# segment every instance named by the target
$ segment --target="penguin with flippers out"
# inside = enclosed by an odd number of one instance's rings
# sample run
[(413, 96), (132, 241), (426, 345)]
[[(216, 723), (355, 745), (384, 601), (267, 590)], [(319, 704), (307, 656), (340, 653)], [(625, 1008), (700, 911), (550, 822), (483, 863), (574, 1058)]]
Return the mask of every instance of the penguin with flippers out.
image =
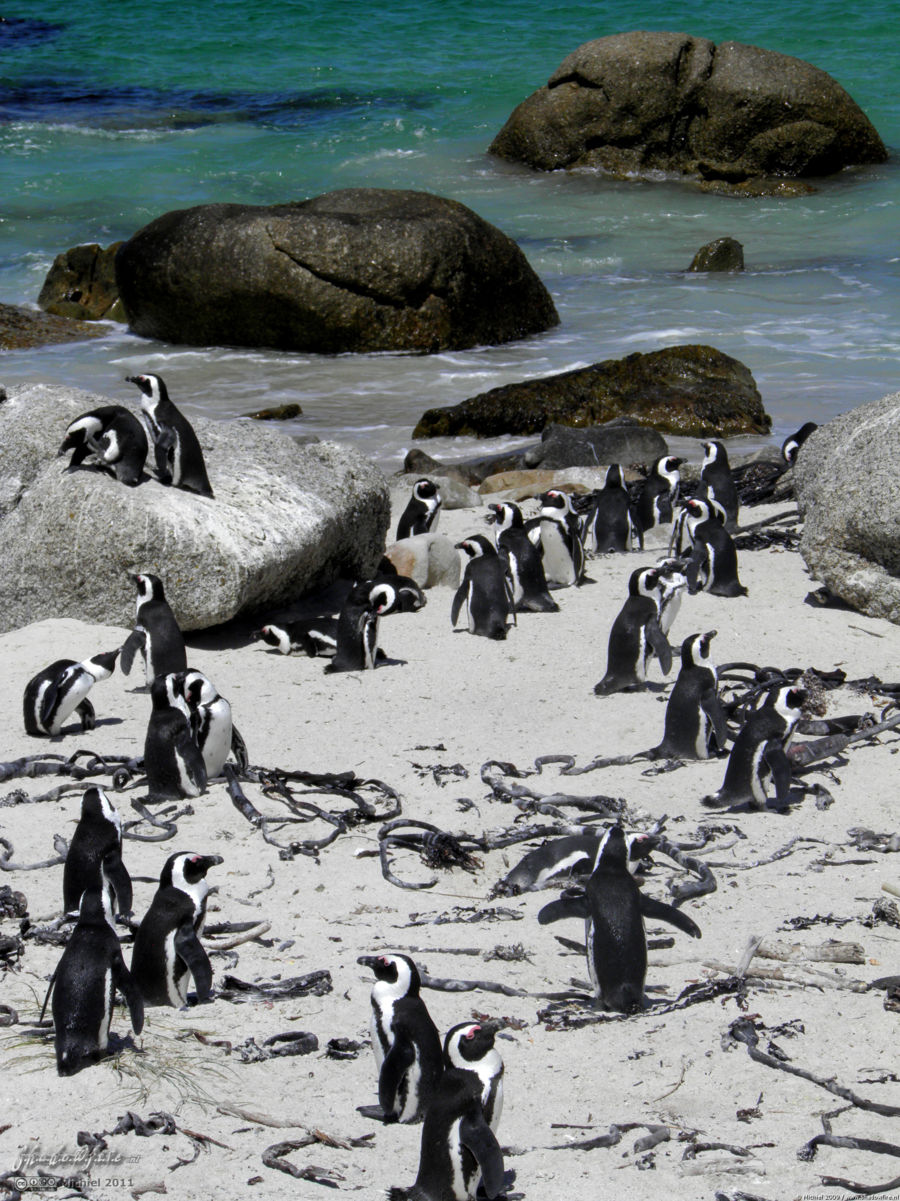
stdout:
[(158, 576), (148, 573), (139, 573), (131, 577), (137, 588), (135, 627), (121, 648), (120, 666), (123, 674), (129, 675), (136, 655), (142, 653), (145, 663), (146, 687), (150, 687), (157, 676), (187, 670), (187, 657), (184, 639), (173, 611), (166, 598), (163, 582)]

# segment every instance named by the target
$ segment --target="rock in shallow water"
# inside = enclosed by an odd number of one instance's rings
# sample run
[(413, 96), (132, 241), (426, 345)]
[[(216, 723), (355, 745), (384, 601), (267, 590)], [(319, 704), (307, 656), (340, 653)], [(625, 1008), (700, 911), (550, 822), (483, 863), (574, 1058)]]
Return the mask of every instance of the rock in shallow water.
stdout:
[(48, 618), (65, 617), (129, 626), (134, 613), (134, 588), (127, 575), (139, 571), (160, 575), (182, 630), (205, 629), (243, 613), (288, 602), (341, 576), (371, 575), (382, 556), (389, 518), (388, 484), (380, 470), (349, 447), (331, 443), (300, 445), (277, 431), (251, 423), (194, 421), (215, 494), (214, 501), (148, 479), (133, 489), (94, 469), (67, 470), (67, 460), (55, 457), (68, 423), (81, 413), (109, 402), (107, 398), (59, 386), (14, 387), (0, 407), (0, 534), (4, 547), (4, 570), (0, 577), (0, 631)]

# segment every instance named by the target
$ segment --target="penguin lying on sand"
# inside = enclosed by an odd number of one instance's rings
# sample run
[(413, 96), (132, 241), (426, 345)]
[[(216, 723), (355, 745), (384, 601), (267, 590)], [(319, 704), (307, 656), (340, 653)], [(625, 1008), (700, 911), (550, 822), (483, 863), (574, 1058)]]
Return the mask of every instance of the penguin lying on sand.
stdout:
[(604, 842), (594, 870), (584, 890), (569, 890), (540, 910), (538, 920), (541, 925), (576, 916), (585, 920), (588, 969), (597, 1000), (609, 1009), (625, 1013), (637, 1012), (643, 1009), (647, 954), (643, 917), (667, 922), (696, 938), (702, 937), (699, 927), (679, 909), (644, 895), (628, 869), (626, 840), (621, 826), (613, 826)]
[(127, 1001), (133, 1031), (138, 1035), (143, 1027), (144, 1011), (141, 993), (125, 965), (118, 938), (114, 930), (106, 890), (91, 887), (81, 896), (78, 920), (52, 977), (41, 1015), (42, 1020), (51, 994), (58, 1075), (68, 1076), (101, 1059), (106, 1053), (115, 992), (120, 991)]
[(254, 632), (253, 637), (260, 639), (283, 655), (304, 653), (309, 657), (323, 656), (331, 658), (335, 655), (337, 648), (337, 632), (338, 618), (331, 616), (303, 619), (291, 622), (271, 622)]
[(23, 716), (26, 733), (32, 736), (54, 736), (60, 733), (67, 718), (76, 711), (80, 716), (82, 733), (94, 730), (96, 723), (95, 710), (86, 695), (94, 684), (112, 676), (118, 654), (118, 650), (99, 654), (80, 663), (66, 659), (55, 661), (32, 678), (26, 686), (23, 699)]

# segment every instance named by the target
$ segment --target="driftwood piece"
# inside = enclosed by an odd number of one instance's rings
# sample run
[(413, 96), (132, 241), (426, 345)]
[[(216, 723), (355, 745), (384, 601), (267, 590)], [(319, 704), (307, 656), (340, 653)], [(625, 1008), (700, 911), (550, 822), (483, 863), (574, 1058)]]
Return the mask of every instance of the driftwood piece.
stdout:
[(865, 949), (859, 943), (848, 943), (830, 939), (816, 946), (807, 946), (797, 943), (792, 944), (776, 941), (762, 941), (755, 953), (762, 958), (777, 960), (783, 962), (799, 962), (805, 960), (820, 962), (830, 962), (854, 964), (862, 964), (866, 962)]

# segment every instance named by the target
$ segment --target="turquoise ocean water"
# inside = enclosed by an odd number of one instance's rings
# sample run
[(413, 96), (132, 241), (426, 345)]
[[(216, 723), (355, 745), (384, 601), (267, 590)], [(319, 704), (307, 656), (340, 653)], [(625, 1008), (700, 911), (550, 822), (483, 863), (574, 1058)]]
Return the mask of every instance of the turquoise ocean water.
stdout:
[[(623, 2), (479, 4), (466, 0), (390, 4), (155, 0), (133, 5), (108, 0), (22, 0), (0, 28), (0, 154), (4, 182), (0, 221), (0, 302), (33, 304), (54, 255), (77, 243), (121, 240), (166, 210), (212, 201), (272, 204), (349, 186), (420, 188), (458, 199), (517, 239), (555, 298), (562, 324), (545, 334), (507, 346), (425, 357), (393, 355), (323, 357), (228, 349), (182, 349), (133, 337), (114, 326), (100, 341), (2, 355), (0, 383), (63, 381), (133, 402), (137, 396), (123, 378), (137, 370), (156, 370), (188, 413), (235, 417), (258, 407), (299, 401), (305, 413), (290, 428), (351, 441), (390, 470), (399, 466), (418, 414), (505, 382), (683, 342), (706, 342), (742, 360), (753, 372), (779, 438), (808, 419), (820, 421), (897, 389), (900, 333), (900, 3), (771, 3), (627, 4)], [(740, 40), (801, 57), (833, 74), (868, 114), (892, 155), (885, 165), (845, 173), (808, 197), (789, 200), (716, 198), (676, 181), (624, 182), (587, 174), (538, 174), (491, 159), (485, 150), (514, 106), (545, 81), (566, 54), (590, 38), (638, 28), (680, 30), (717, 41)], [(738, 276), (686, 276), (683, 272), (699, 245), (726, 233), (744, 242), (747, 271)], [(425, 448), (444, 457), (491, 450), (498, 444), (435, 440)]]

